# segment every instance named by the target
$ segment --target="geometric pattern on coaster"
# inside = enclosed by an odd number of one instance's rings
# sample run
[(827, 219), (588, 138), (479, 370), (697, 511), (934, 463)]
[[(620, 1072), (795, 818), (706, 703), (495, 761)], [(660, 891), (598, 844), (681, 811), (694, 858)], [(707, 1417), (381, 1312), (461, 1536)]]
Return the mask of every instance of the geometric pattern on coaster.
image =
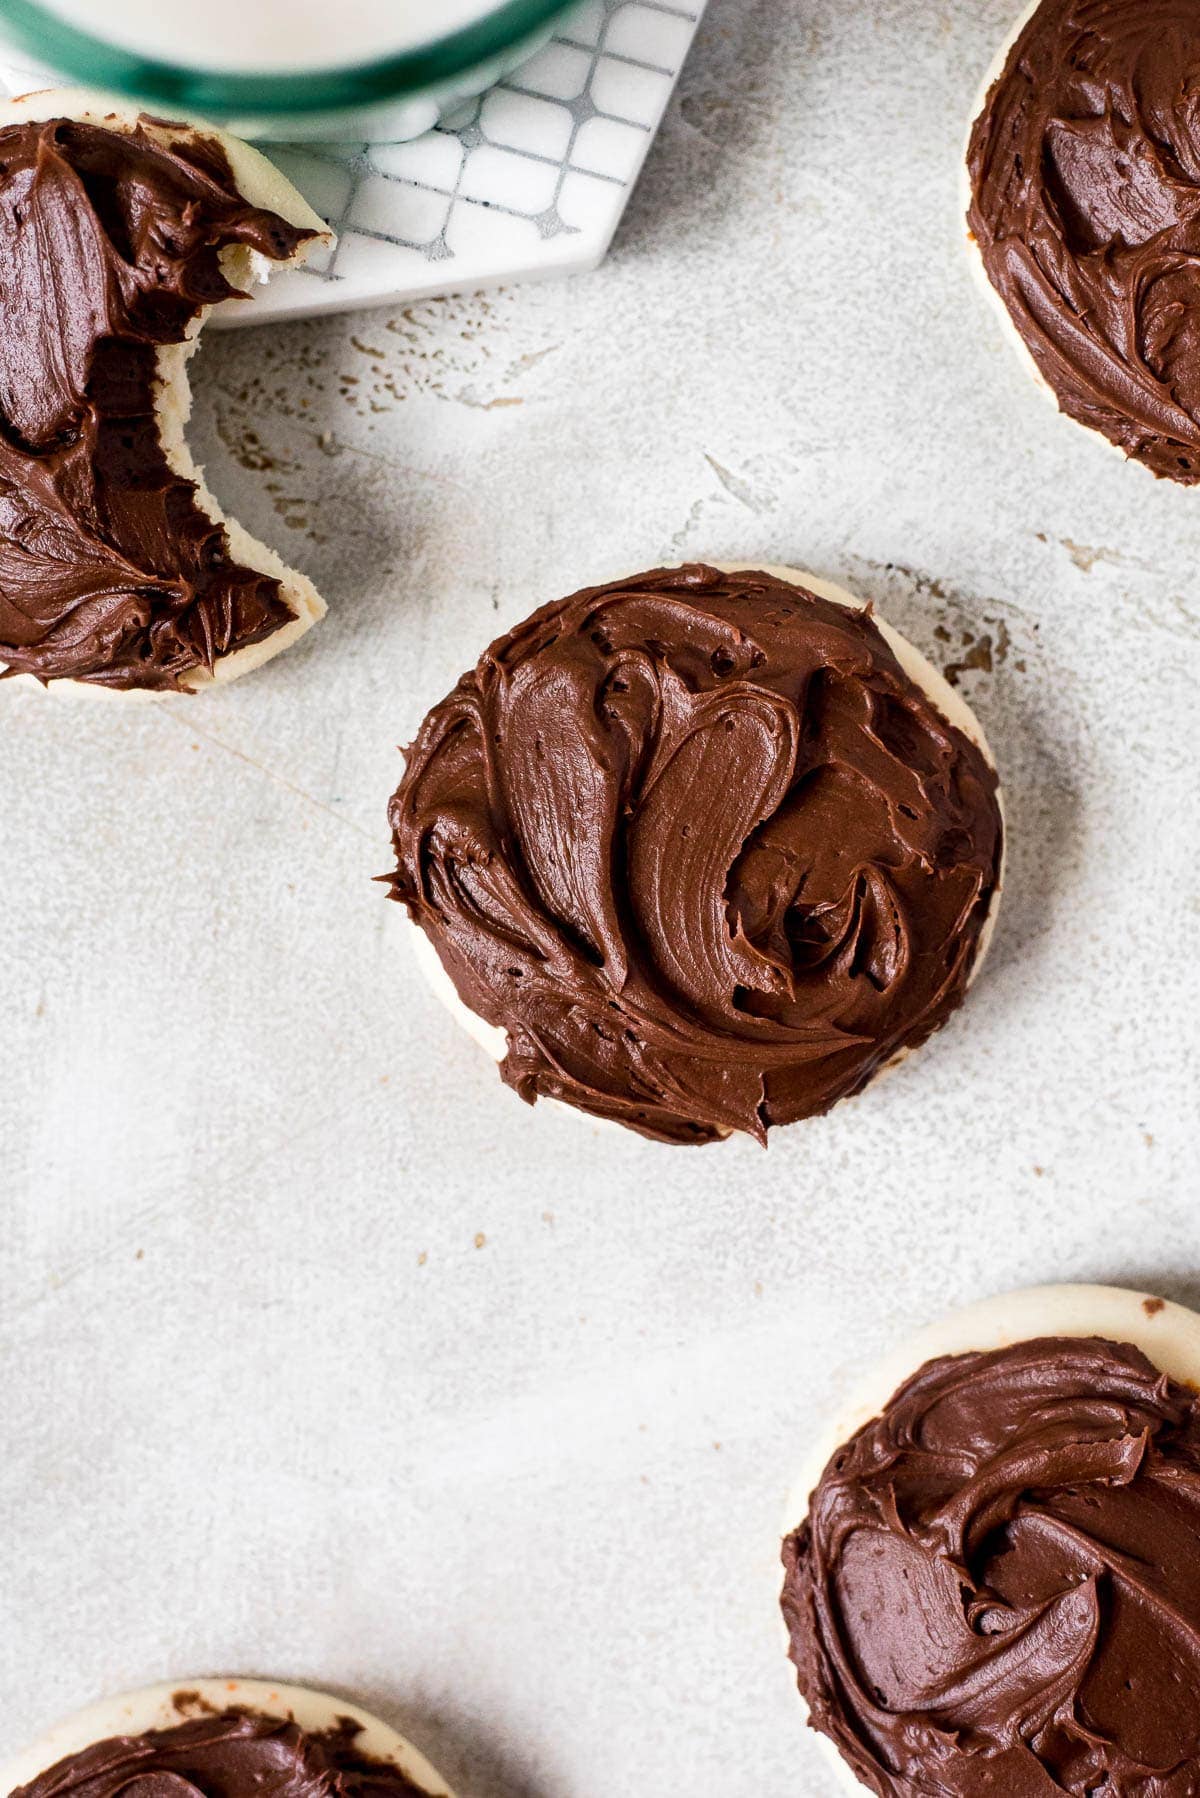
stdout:
[(309, 313), (434, 295), (532, 275), (593, 267), (603, 258), (670, 98), (704, 9), (705, 0), (585, 0), (538, 53), (481, 97), (469, 101), (423, 137), (401, 144), (270, 146), (268, 151), (338, 234), (329, 255), (274, 281), (256, 303), (256, 316)]

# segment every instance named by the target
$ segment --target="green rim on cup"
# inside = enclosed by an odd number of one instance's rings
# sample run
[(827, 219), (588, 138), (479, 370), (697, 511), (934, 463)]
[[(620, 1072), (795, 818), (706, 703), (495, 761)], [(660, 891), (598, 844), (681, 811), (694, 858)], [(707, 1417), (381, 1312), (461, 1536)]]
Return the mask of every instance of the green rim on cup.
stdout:
[(548, 28), (575, 0), (503, 0), (486, 17), (418, 47), (392, 56), (339, 68), (288, 73), (212, 70), (148, 58), (99, 39), (51, 14), (33, 0), (0, 0), (0, 25), (27, 50), (66, 75), (89, 86), (170, 104), (186, 111), (221, 118), (243, 113), (306, 114), (356, 108), (410, 97), (446, 85)]

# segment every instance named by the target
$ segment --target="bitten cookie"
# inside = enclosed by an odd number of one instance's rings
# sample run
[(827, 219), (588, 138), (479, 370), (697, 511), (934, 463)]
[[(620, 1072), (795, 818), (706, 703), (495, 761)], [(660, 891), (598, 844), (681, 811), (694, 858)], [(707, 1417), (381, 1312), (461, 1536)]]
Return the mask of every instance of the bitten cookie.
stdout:
[(326, 234), (323, 224), (286, 180), (258, 152), (222, 133), (119, 111), (87, 94), (56, 91), (0, 103), (0, 670), (122, 694), (194, 689), (253, 669), (303, 634), (325, 611), (312, 584), (222, 513), (193, 460), (184, 435), (191, 402), (185, 366), (211, 308), (245, 299), (243, 290), (271, 265), (297, 262)]

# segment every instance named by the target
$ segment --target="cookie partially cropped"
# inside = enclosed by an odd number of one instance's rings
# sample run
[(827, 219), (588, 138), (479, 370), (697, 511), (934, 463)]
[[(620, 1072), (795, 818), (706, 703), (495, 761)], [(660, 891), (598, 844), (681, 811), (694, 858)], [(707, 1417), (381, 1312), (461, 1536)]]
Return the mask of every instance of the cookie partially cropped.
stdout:
[(1200, 84), (1200, 10), (1192, 0), (1042, 0), (1020, 21), (968, 141), (969, 227), (988, 280), (1061, 410), (1161, 476), (1191, 485), (1200, 482), (1200, 139), (1196, 97)]
[(394, 1729), (352, 1704), (323, 1692), (264, 1680), (206, 1679), (150, 1687), (102, 1701), (60, 1724), (0, 1771), (0, 1793), (15, 1798), (209, 1798), (452, 1798), (431, 1765)]
[(188, 690), (246, 672), (297, 639), (325, 610), (312, 584), (223, 514), (192, 458), (183, 433), (191, 406), (185, 365), (210, 309), (238, 297), (269, 265), (297, 262), (327, 233), (296, 190), (258, 152), (222, 133), (121, 111), (87, 94), (61, 91), (0, 103), (0, 672), (121, 692)]
[(1116, 1798), (1181, 1798), (1200, 1789), (1200, 1584), (1194, 1551), (1200, 1524), (1200, 1318), (1159, 1298), (1112, 1288), (1058, 1287), (1013, 1294), (948, 1319), (914, 1346), (907, 1378), (834, 1448), (798, 1510), (808, 1512), (785, 1542), (783, 1607), (792, 1657), (811, 1723), (838, 1752), (845, 1781), (887, 1798), (1039, 1798), (1104, 1791)]
[(824, 1111), (937, 1029), (961, 1002), (986, 942), (1000, 887), (1003, 835), (996, 770), (969, 710), (913, 648), (838, 589), (760, 569), (736, 573), (699, 565), (653, 571), (549, 604), (493, 645), (422, 725), (389, 813), (397, 864), (390, 887), (433, 946), (463, 1008), (506, 1040), (501, 1077), (528, 1101), (551, 1097), (669, 1143), (707, 1143), (741, 1130), (764, 1142), (769, 1128)]

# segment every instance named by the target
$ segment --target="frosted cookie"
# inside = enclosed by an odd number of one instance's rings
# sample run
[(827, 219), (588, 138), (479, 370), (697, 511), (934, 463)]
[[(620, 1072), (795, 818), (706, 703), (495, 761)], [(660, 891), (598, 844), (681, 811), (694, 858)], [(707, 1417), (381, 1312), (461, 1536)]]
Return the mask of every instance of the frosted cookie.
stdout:
[(1067, 1285), (1019, 1292), (952, 1315), (881, 1367), (811, 1465), (792, 1506), (802, 1522), (785, 1541), (783, 1611), (808, 1720), (838, 1752), (843, 1784), (888, 1798), (1042, 1798), (1103, 1790), (1117, 1798), (1179, 1798), (1200, 1789), (1200, 1584), (1195, 1551), (1200, 1522), (1200, 1316), (1159, 1299), (1121, 1289)]
[(120, 692), (190, 689), (245, 673), (297, 639), (325, 610), (312, 584), (222, 513), (191, 456), (184, 434), (191, 403), (185, 365), (212, 307), (245, 299), (242, 290), (272, 265), (295, 263), (328, 234), (296, 190), (258, 152), (220, 132), (150, 119), (80, 92), (50, 92), (0, 104), (0, 670)]
[(1200, 11), (1192, 0), (1043, 0), (1023, 17), (1000, 59), (970, 135), (967, 159), (970, 232), (982, 266), (1010, 324), (1063, 412), (1160, 476), (1191, 484), (1200, 481), (1200, 176), (1195, 94), (1200, 81)]
[(936, 1030), (960, 1003), (986, 947), (1001, 884), (1003, 829), (995, 769), (981, 731), (961, 699), (914, 649), (847, 594), (801, 573), (692, 566), (646, 573), (549, 604), (493, 645), (423, 722), (389, 813), (397, 864), (390, 888), (426, 937), (455, 1000), (523, 1099), (555, 1098), (668, 1143), (706, 1143), (742, 1130), (765, 1142), (769, 1128), (826, 1110)]
[(310, 1689), (260, 1680), (204, 1679), (180, 1685), (164, 1684), (99, 1702), (60, 1724), (0, 1770), (0, 1793), (16, 1798), (153, 1798), (172, 1791), (182, 1798), (451, 1798), (449, 1790), (425, 1759), (396, 1731), (351, 1703)]

